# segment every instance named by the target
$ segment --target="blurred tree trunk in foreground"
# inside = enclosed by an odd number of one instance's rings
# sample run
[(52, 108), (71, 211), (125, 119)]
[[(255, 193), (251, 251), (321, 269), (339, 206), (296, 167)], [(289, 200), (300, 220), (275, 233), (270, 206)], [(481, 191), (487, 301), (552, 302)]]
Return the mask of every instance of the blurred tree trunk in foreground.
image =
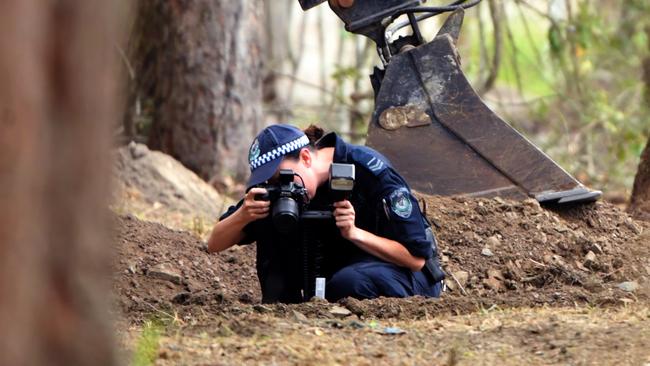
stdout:
[(109, 250), (106, 199), (108, 194), (110, 129), (115, 119), (116, 67), (112, 61), (116, 55), (114, 31), (116, 27), (115, 2), (92, 0), (2, 0), (0, 4), (0, 219), (0, 365), (108, 365), (116, 363), (107, 306)]
[(205, 179), (219, 182), (228, 175), (242, 181), (248, 173), (247, 151), (254, 135), (261, 127), (262, 71), (261, 28), (263, 4), (258, 0), (237, 0), (229, 1), (207, 0), (139, 0), (137, 6), (135, 23), (129, 46), (129, 57), (133, 65), (134, 77), (128, 106), (133, 109), (138, 99), (151, 110), (152, 126), (149, 141), (150, 147), (168, 153)]

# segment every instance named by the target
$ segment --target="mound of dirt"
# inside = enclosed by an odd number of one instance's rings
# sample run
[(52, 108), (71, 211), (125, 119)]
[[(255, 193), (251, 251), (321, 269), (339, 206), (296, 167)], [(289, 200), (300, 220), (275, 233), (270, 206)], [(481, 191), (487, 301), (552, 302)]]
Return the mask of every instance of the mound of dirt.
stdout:
[(223, 212), (226, 205), (225, 198), (220, 196), (215, 189), (170, 156), (157, 151), (150, 151), (145, 145), (132, 142), (127, 146), (121, 147), (115, 153), (116, 157), (114, 172), (117, 187), (115, 203), (119, 206), (116, 211), (131, 212), (136, 210), (146, 214), (155, 210), (166, 211), (174, 211), (187, 215), (214, 220)]
[(645, 282), (650, 274), (650, 240), (641, 223), (635, 221), (624, 212), (609, 204), (602, 202), (571, 207), (544, 209), (534, 200), (511, 202), (500, 199), (479, 199), (422, 197), (429, 218), (436, 224), (441, 246), (442, 262), (450, 276), (446, 282), (454, 293), (472, 294), (482, 297), (486, 295), (511, 293), (519, 298), (527, 298), (532, 303), (570, 303), (577, 300), (589, 300), (596, 294), (601, 298), (611, 295), (621, 288), (635, 292), (640, 282)]
[[(623, 211), (605, 202), (559, 209), (543, 209), (536, 201), (514, 202), (498, 199), (475, 199), (420, 196), (426, 214), (436, 226), (443, 266), (449, 275), (446, 281), (449, 291), (440, 299), (427, 299), (416, 297), (408, 299), (342, 300), (342, 304), (359, 317), (377, 317), (422, 318), (442, 312), (465, 313), (491, 307), (542, 306), (571, 306), (578, 304), (606, 305), (650, 300), (649, 282), (650, 272), (650, 228), (645, 224), (633, 220)], [(207, 254), (204, 243), (187, 233), (171, 230), (157, 224), (146, 223), (128, 216), (117, 219), (117, 237), (118, 255), (115, 276), (115, 292), (121, 308), (129, 318), (137, 319), (158, 309), (170, 309), (197, 314), (216, 312), (273, 312), (281, 316), (294, 316), (296, 311), (310, 316), (331, 317), (329, 305), (318, 302), (295, 305), (248, 305), (260, 301), (259, 287), (255, 273), (255, 246), (237, 247), (217, 255)]]
[(141, 221), (131, 215), (117, 217), (114, 225), (116, 252), (113, 286), (115, 302), (124, 315), (133, 320), (141, 320), (142, 316), (160, 311), (166, 312), (176, 307), (206, 307), (219, 308), (235, 302), (247, 303), (258, 302), (261, 297), (255, 270), (255, 246), (241, 246), (233, 248), (219, 255), (209, 254), (205, 243), (190, 233), (170, 229), (159, 224)]

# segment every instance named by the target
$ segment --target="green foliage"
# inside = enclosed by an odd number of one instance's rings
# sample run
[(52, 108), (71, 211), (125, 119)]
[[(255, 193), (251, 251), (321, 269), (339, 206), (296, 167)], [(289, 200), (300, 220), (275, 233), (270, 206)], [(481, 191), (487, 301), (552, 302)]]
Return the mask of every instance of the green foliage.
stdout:
[[(529, 100), (530, 121), (510, 121), (561, 165), (585, 183), (604, 190), (627, 191), (631, 188), (639, 157), (650, 131), (650, 109), (645, 105), (642, 72), (643, 61), (650, 57), (648, 37), (645, 30), (650, 24), (650, 2), (646, 0), (633, 0), (622, 2), (599, 0), (559, 0), (567, 12), (562, 16), (552, 14), (536, 2), (504, 2), (503, 33), (512, 35), (502, 39), (504, 44), (497, 86), (503, 88), (518, 89), (524, 99)], [(480, 34), (475, 20), (470, 22), (466, 36), (471, 39), (471, 61), (466, 63), (465, 69), (476, 84), (480, 83), (479, 64), (486, 65), (486, 60), (480, 61)], [(483, 40), (489, 52), (494, 52), (491, 25)], [(482, 19), (488, 24), (487, 7), (483, 7)], [(536, 8), (525, 4), (536, 4)]]
[(557, 94), (551, 101), (553, 108), (545, 107), (547, 113), (540, 113), (540, 119), (563, 120), (562, 130), (555, 130), (549, 140), (554, 146), (546, 146), (569, 169), (590, 183), (604, 189), (623, 190), (631, 186), (642, 147), (645, 142), (650, 122), (647, 109), (643, 104), (642, 60), (649, 56), (644, 28), (649, 24), (650, 9), (645, 1), (635, 0), (621, 3), (612, 12), (604, 11), (607, 4), (599, 1), (578, 1), (577, 13), (560, 20), (552, 20), (548, 34), (550, 52), (553, 67), (559, 71), (555, 82)]
[(153, 365), (158, 355), (159, 345), (160, 338), (164, 327), (153, 321), (147, 321), (144, 325), (140, 336), (136, 344), (133, 356), (132, 365), (135, 366), (146, 366)]

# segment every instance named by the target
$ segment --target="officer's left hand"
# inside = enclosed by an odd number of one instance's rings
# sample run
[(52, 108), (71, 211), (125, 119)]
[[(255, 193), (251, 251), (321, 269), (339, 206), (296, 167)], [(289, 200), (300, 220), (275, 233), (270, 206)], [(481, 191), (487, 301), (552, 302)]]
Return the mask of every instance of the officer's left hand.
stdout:
[(353, 205), (347, 200), (334, 203), (335, 209), (333, 213), (336, 221), (336, 224), (340, 231), (344, 239), (352, 240), (353, 235), (356, 230), (355, 221), (355, 211)]

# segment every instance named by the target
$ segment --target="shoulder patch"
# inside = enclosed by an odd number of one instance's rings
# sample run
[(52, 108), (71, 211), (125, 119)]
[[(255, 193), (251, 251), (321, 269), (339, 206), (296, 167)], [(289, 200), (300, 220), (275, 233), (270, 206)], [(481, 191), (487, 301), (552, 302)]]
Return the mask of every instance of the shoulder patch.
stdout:
[(351, 156), (353, 161), (358, 164), (361, 165), (371, 172), (376, 176), (380, 175), (380, 173), (390, 166), (382, 155), (366, 147), (358, 147), (351, 151)]
[(366, 163), (366, 164), (371, 171), (376, 172), (374, 171), (379, 171), (383, 168), (385, 164), (381, 159), (374, 156)]
[(406, 188), (402, 187), (397, 189), (390, 194), (389, 198), (391, 209), (396, 215), (400, 217), (405, 219), (410, 217), (413, 209), (413, 205), (410, 199), (410, 191)]

